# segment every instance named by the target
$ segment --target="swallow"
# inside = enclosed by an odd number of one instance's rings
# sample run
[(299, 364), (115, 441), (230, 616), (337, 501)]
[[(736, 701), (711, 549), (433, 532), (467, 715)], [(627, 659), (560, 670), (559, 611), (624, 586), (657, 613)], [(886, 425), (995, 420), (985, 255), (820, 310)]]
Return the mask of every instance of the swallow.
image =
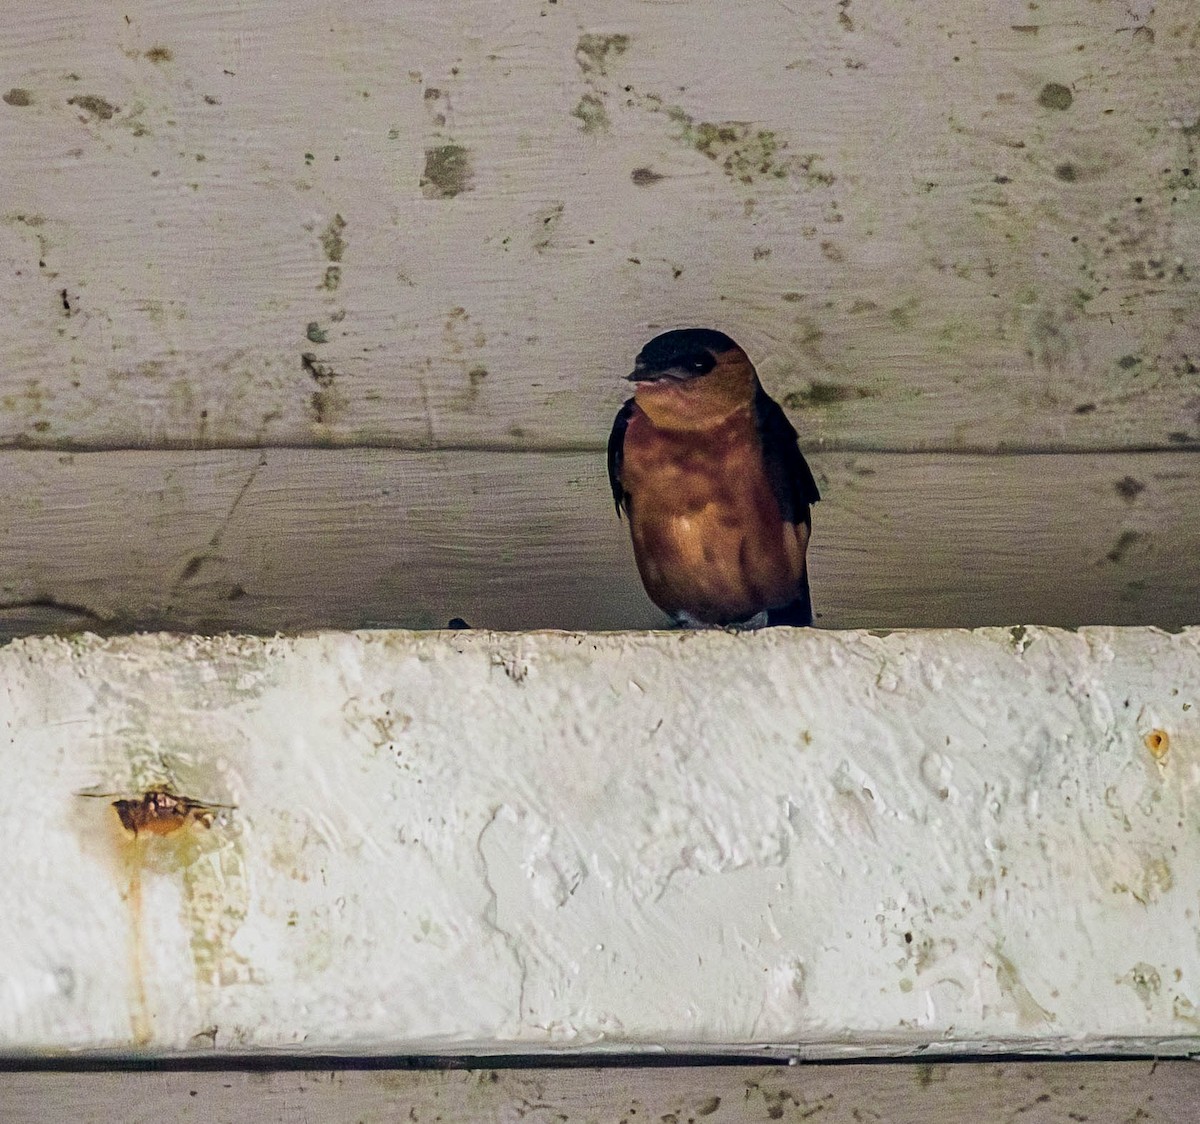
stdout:
[(679, 625), (690, 627), (721, 626), (810, 625), (813, 619), (806, 563), (811, 527), (811, 506), (820, 499), (819, 489), (798, 445), (797, 434), (779, 405), (766, 392), (748, 355), (728, 336), (715, 330), (692, 328), (663, 333), (644, 345), (628, 378), (637, 388), (616, 415), (608, 445), (608, 472), (617, 514), (627, 516), (637, 568), (649, 598)]

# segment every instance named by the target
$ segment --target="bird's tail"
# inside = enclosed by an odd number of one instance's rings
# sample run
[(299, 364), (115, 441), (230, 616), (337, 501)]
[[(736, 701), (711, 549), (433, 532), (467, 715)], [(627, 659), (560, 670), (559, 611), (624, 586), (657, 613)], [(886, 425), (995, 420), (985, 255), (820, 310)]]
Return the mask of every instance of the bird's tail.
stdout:
[(811, 626), (813, 622), (813, 613), (807, 575), (805, 575), (801, 592), (793, 601), (784, 606), (768, 610), (767, 626), (785, 626), (802, 627)]

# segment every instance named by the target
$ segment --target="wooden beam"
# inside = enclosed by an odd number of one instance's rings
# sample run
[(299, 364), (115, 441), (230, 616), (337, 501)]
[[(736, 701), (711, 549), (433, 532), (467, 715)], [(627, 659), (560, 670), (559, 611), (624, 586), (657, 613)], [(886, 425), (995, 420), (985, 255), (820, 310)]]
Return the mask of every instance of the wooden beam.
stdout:
[[(481, 628), (659, 628), (665, 621), (641, 591), (624, 526), (613, 512), (602, 455), (418, 454), (381, 450), (267, 450), (238, 452), (59, 454), (9, 451), (0, 462), (7, 485), (0, 497), (0, 635), (70, 628), (252, 630), (379, 626), (442, 627), (456, 615)], [(1072, 626), (1088, 623), (1179, 625), (1196, 621), (1200, 594), (1200, 521), (1195, 516), (1200, 457), (1183, 453), (1008, 457), (822, 454), (811, 457), (825, 497), (816, 508), (811, 564), (818, 623), (825, 627), (899, 628), (1036, 622)]]
[(1194, 0), (1113, 5), (1057, 0), (1051, 13), (997, 0), (931, 0), (901, 9), (879, 0), (817, 5), (766, 0), (655, 5), (619, 0), (589, 13), (564, 4), (365, 0), (333, 10), (322, 0), (247, 0), (234, 11), (200, 0), (118, 13), (88, 0), (63, 0), (52, 7), (21, 4), (0, 47), (0, 141), (7, 187), (0, 219), (0, 304), (8, 316), (0, 385), (0, 443), (53, 448), (361, 444), (575, 449), (601, 447), (636, 350), (661, 328), (700, 324), (726, 329), (746, 346), (810, 444), (865, 450), (1178, 448), (1200, 442), (1196, 374), (1200, 358), (1200, 161), (1196, 149)]

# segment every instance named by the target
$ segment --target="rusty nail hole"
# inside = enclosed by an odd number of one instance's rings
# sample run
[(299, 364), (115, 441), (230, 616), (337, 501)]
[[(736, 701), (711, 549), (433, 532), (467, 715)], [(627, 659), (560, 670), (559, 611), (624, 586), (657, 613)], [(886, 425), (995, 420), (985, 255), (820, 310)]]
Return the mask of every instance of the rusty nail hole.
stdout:
[(1161, 760), (1166, 754), (1169, 748), (1169, 736), (1164, 730), (1155, 729), (1144, 735), (1144, 743), (1151, 754), (1156, 760)]
[[(111, 804), (124, 828), (135, 836), (144, 833), (163, 836), (171, 834), (183, 827), (189, 822), (196, 822), (206, 828), (211, 827), (218, 809), (233, 809), (232, 805), (204, 802), (178, 795), (164, 787), (145, 790), (142, 794), (114, 799)], [(112, 793), (83, 793), (88, 796), (109, 797)]]

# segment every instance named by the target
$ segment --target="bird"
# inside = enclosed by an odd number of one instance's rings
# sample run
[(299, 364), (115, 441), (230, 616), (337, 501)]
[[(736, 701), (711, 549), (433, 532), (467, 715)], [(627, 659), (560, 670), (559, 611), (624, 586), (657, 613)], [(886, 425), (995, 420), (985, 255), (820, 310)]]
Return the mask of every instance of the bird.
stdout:
[(636, 391), (617, 412), (608, 443), (608, 472), (617, 515), (627, 517), (638, 572), (649, 598), (680, 627), (758, 628), (769, 625), (806, 626), (813, 622), (806, 556), (811, 529), (811, 505), (820, 500), (819, 488), (798, 445), (798, 435), (778, 403), (767, 394), (748, 355), (729, 335), (709, 328), (683, 328), (659, 334), (642, 348), (628, 377)]

